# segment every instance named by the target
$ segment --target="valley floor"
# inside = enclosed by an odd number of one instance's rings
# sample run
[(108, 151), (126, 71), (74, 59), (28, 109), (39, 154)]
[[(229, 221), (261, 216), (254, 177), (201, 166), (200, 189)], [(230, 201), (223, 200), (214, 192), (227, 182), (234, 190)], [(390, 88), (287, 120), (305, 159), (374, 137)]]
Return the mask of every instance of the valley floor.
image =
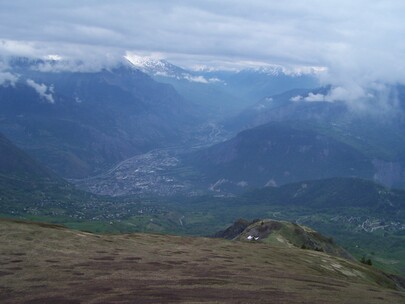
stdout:
[(70, 230), (55, 225), (29, 223), (0, 219), (0, 303), (169, 303), (174, 302), (197, 303), (405, 303), (405, 292), (399, 290), (393, 281), (380, 272), (370, 267), (318, 252), (293, 248), (283, 248), (265, 244), (229, 241), (218, 239), (185, 237), (151, 234), (100, 235)]

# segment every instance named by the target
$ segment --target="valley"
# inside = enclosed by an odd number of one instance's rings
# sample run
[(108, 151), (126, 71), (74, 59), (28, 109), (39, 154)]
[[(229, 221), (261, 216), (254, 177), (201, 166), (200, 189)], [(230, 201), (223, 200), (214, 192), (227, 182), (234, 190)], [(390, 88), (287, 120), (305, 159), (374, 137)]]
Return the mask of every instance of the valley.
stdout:
[(224, 140), (229, 134), (219, 125), (215, 123), (208, 123), (198, 127), (194, 134), (192, 139), (184, 145), (161, 149), (155, 149), (144, 154), (134, 156), (121, 162), (102, 174), (83, 179), (70, 179), (71, 182), (81, 189), (99, 195), (119, 196), (138, 195), (142, 197), (155, 196), (159, 196), (188, 195), (192, 196), (204, 194), (207, 190), (197, 181), (201, 174), (193, 167), (184, 165), (181, 156), (188, 152), (206, 147)]
[(162, 196), (188, 192), (191, 192), (191, 185), (181, 180), (174, 174), (179, 165), (180, 161), (176, 156), (175, 150), (165, 149), (159, 149), (140, 155), (138, 155), (123, 161), (105, 173), (85, 179), (79, 180), (71, 180), (75, 185), (84, 190), (97, 194), (114, 196), (135, 195), (143, 196), (154, 195)]

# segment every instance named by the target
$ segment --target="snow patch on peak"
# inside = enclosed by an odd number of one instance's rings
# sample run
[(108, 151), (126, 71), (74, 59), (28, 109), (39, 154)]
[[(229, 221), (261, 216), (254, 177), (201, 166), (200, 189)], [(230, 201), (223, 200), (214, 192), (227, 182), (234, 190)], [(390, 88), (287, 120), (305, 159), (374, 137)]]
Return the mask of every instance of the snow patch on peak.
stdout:
[(129, 52), (123, 57), (127, 60), (135, 67), (146, 73), (154, 75), (158, 75), (170, 77), (174, 77), (178, 73), (183, 71), (182, 69), (171, 64), (159, 56), (140, 56)]
[(246, 70), (251, 71), (269, 75), (272, 76), (277, 76), (281, 74), (286, 74), (286, 70), (284, 67), (276, 65), (269, 65), (267, 66), (262, 66), (248, 69)]
[(185, 70), (182, 68), (172, 64), (158, 56), (141, 56), (128, 52), (124, 58), (136, 68), (152, 76), (157, 76), (175, 78), (179, 80), (186, 80), (186, 81), (204, 84), (223, 82), (217, 77), (208, 78), (194, 72)]

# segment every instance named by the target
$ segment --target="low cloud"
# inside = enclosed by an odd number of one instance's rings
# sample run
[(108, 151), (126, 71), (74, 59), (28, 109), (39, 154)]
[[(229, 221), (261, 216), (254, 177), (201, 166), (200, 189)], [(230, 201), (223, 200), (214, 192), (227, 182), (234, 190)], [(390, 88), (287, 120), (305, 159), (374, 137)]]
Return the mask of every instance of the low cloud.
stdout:
[(31, 87), (43, 98), (48, 102), (52, 104), (55, 102), (52, 94), (54, 93), (54, 89), (52, 85), (50, 86), (49, 87), (44, 84), (39, 84), (34, 81), (35, 80), (27, 79), (26, 83)]
[(201, 83), (205, 84), (214, 83), (223, 82), (219, 79), (217, 78), (205, 78), (205, 77), (200, 75), (196, 76), (191, 75), (187, 74), (186, 74), (182, 76), (185, 77), (183, 78), (191, 82)]
[(8, 71), (9, 67), (7, 63), (5, 61), (1, 60), (0, 61), (0, 86), (15, 86), (15, 85), (19, 78), (19, 75), (12, 73)]
[(202, 83), (206, 84), (210, 82), (204, 77), (202, 76), (197, 76), (185, 75), (184, 78), (185, 79), (191, 82)]
[(0, 61), (4, 63), (15, 57), (24, 57), (30, 59), (43, 59), (43, 63), (36, 64), (33, 68), (43, 72), (63, 72), (67, 71), (74, 72), (96, 72), (105, 69), (109, 69), (123, 62), (123, 57), (126, 51), (111, 47), (96, 47), (85, 44), (44, 42), (30, 41), (2, 40), (0, 35)]
[(304, 98), (300, 95), (296, 95), (298, 96), (295, 96), (291, 98), (290, 97), (290, 101), (294, 102), (298, 102), (302, 100)]
[(311, 102), (315, 102), (326, 101), (328, 100), (327, 96), (318, 93), (318, 94), (309, 93), (309, 95), (303, 99), (306, 101)]
[(348, 87), (337, 86), (335, 87), (331, 87), (325, 94), (321, 93), (317, 93), (309, 92), (306, 96), (298, 95), (290, 98), (290, 101), (295, 102), (341, 102), (346, 104), (351, 109), (358, 112), (362, 112), (365, 114), (371, 114), (375, 115), (382, 114), (397, 114), (396, 111), (399, 107), (399, 103), (396, 86), (382, 83), (371, 83), (365, 87), (355, 84), (357, 83), (353, 83)]
[(115, 57), (103, 55), (99, 57), (94, 57), (88, 58), (84, 60), (76, 59), (65, 59), (61, 57), (57, 60), (46, 60), (42, 63), (36, 65), (33, 69), (43, 72), (52, 72), (56, 73), (61, 72), (97, 72), (103, 69), (110, 69), (116, 67), (118, 64), (123, 63), (123, 58), (119, 56)]
[(8, 85), (15, 86), (15, 84), (18, 80), (19, 76), (9, 72), (1, 72), (0, 70), (0, 86), (6, 86)]
[[(338, 102), (336, 101), (342, 102), (351, 103), (358, 100), (369, 98), (375, 98), (375, 95), (370, 92), (368, 92), (361, 87), (353, 84), (350, 89), (343, 87), (337, 86), (339, 87), (334, 87), (330, 88), (326, 94), (309, 92), (307, 96), (303, 96), (299, 95), (290, 98), (290, 101), (297, 102), (301, 101), (308, 102)], [(374, 91), (380, 91), (388, 88), (385, 86), (381, 87), (376, 87)]]

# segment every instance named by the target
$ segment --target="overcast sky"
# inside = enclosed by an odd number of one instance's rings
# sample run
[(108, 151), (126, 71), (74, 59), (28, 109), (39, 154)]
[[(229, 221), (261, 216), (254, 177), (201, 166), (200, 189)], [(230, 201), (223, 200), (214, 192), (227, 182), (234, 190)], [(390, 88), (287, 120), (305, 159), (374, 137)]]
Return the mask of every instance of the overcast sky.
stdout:
[(51, 0), (0, 0), (0, 54), (34, 56), (57, 55), (69, 58), (83, 58), (95, 61), (113, 61), (128, 51), (143, 55), (151, 55), (165, 58), (181, 66), (209, 65), (213, 66), (254, 65), (265, 63), (289, 66), (314, 66), (327, 67), (330, 72), (326, 77), (342, 82), (355, 78), (359, 82), (381, 81), (392, 82), (405, 82), (405, 1), (375, 0), (310, 0), (306, 1), (272, 0), (229, 0), (203, 1), (149, 0), (145, 1), (123, 0), (107, 1), (99, 0), (65, 1)]

